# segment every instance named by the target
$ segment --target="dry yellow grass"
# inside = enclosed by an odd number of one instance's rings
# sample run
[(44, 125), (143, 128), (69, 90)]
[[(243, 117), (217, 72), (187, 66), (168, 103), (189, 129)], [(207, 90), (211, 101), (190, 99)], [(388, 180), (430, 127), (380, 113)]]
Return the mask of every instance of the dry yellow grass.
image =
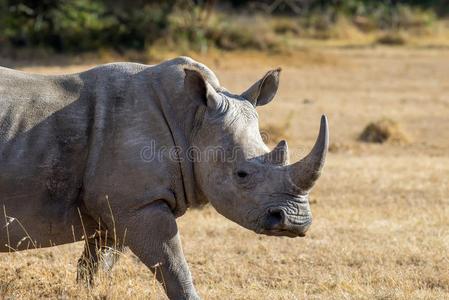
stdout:
[[(314, 223), (307, 237), (295, 239), (260, 236), (241, 228), (215, 213), (212, 208), (190, 211), (179, 220), (184, 248), (197, 288), (203, 299), (449, 299), (449, 294), (449, 72), (449, 51), (435, 49), (375, 48), (345, 50), (329, 49), (319, 54), (337, 59), (339, 63), (302, 64), (294, 63), (294, 54), (285, 60), (262, 60), (256, 66), (252, 60), (249, 65), (225, 61), (215, 68), (224, 85), (233, 91), (241, 91), (265, 72), (274, 61), (283, 67), (280, 92), (275, 102), (259, 109), (262, 126), (281, 126), (292, 112), (294, 117), (288, 132), (292, 159), (297, 159), (307, 151), (315, 139), (321, 112), (329, 116), (332, 142), (341, 145), (340, 150), (329, 154), (323, 175), (311, 195)], [(126, 299), (161, 298), (162, 293), (149, 271), (128, 251), (109, 277), (103, 274), (97, 286), (89, 290), (75, 285), (76, 263), (82, 249), (81, 243), (0, 256), (0, 298), (25, 299), (45, 298)], [(411, 144), (365, 144), (357, 141), (357, 136), (367, 123), (382, 118), (391, 118), (398, 121), (413, 137)], [(41, 72), (62, 72), (66, 69), (32, 69)], [(68, 67), (69, 72), (80, 67)]]

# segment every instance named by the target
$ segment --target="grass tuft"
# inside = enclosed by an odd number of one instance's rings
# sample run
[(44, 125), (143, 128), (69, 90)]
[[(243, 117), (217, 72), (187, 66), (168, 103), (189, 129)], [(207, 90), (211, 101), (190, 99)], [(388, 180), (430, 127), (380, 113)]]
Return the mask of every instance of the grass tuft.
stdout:
[(359, 137), (360, 141), (371, 143), (383, 143), (387, 142), (402, 143), (406, 143), (410, 142), (410, 139), (397, 122), (390, 119), (383, 119), (378, 121), (369, 123), (362, 132)]
[(408, 42), (404, 35), (398, 32), (387, 32), (382, 34), (376, 39), (376, 43), (378, 44), (394, 46), (404, 45)]

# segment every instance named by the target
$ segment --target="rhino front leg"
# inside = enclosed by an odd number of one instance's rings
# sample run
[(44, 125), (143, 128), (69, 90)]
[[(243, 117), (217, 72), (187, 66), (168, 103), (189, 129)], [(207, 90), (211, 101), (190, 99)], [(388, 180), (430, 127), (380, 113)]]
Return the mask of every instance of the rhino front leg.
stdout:
[[(85, 282), (88, 286), (92, 285), (94, 277), (99, 268), (103, 269), (105, 272), (109, 272), (118, 259), (121, 248), (115, 247), (113, 240), (109, 239), (103, 234), (100, 235), (96, 234), (95, 237), (91, 238), (86, 241), (83, 253), (78, 261), (77, 272), (77, 283)], [(105, 237), (103, 239), (99, 236)]]
[(193, 284), (191, 275), (183, 253), (175, 217), (174, 216), (166, 203), (162, 201), (157, 201), (137, 211), (126, 219), (126, 224), (122, 224), (127, 230), (127, 234), (126, 243), (133, 252), (155, 275), (158, 280), (164, 287), (169, 298), (172, 299), (199, 299)]

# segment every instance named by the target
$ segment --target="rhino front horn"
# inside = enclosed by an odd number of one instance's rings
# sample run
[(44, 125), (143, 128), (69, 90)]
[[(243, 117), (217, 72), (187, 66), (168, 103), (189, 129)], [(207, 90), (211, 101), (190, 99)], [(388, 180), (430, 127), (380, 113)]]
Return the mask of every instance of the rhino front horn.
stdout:
[(314, 146), (309, 154), (299, 161), (289, 166), (290, 169), (289, 172), (291, 180), (296, 184), (296, 186), (305, 191), (310, 190), (315, 182), (320, 176), (321, 170), (324, 164), (328, 148), (328, 124), (327, 119), (324, 114), (321, 119), (319, 134)]

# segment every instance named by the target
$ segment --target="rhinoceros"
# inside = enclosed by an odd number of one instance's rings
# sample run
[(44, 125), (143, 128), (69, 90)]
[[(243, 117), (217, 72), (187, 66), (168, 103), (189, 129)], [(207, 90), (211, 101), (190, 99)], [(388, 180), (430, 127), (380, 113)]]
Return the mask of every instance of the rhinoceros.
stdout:
[(242, 94), (233, 94), (221, 86), (215, 74), (206, 66), (187, 57), (179, 57), (156, 65), (129, 63), (104, 64), (77, 74), (53, 76), (31, 74), (0, 67), (0, 198), (1, 210), (0, 251), (4, 252), (51, 246), (85, 240), (85, 249), (78, 263), (78, 279), (89, 283), (99, 266), (111, 267), (115, 259), (111, 249), (127, 247), (162, 281), (169, 299), (199, 299), (182, 250), (176, 220), (190, 207), (210, 203), (223, 216), (259, 234), (294, 237), (304, 236), (312, 221), (307, 195), (321, 173), (328, 147), (328, 128), (326, 116), (322, 116), (318, 138), (310, 153), (298, 162), (288, 164), (287, 142), (282, 141), (270, 152), (259, 132), (257, 107), (269, 103), (278, 91), (280, 69), (271, 70)]

